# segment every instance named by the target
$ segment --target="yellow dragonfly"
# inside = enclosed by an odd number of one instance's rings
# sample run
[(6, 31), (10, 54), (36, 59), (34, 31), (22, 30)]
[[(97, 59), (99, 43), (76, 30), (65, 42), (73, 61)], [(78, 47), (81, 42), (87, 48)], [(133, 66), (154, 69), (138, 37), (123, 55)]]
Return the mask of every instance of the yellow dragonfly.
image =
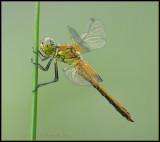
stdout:
[(38, 52), (39, 58), (40, 56), (41, 61), (46, 61), (44, 60), (50, 59), (46, 67), (45, 68), (39, 64), (36, 64), (31, 60), (33, 64), (37, 65), (41, 70), (46, 71), (48, 70), (53, 59), (55, 59), (54, 66), (55, 64), (55, 77), (53, 81), (45, 83), (39, 84), (36, 89), (40, 87), (48, 84), (53, 83), (58, 81), (58, 68), (57, 61), (60, 61), (65, 63), (69, 65), (63, 69), (63, 71), (65, 75), (71, 82), (82, 85), (91, 85), (99, 91), (115, 108), (118, 112), (128, 120), (132, 122), (134, 122), (134, 121), (131, 117), (131, 116), (127, 110), (123, 107), (101, 86), (99, 82), (103, 81), (101, 78), (87, 62), (82, 59), (80, 54), (82, 53), (86, 53), (99, 48), (103, 47), (105, 44), (106, 39), (106, 35), (105, 28), (103, 24), (99, 19), (95, 18), (91, 18), (86, 31), (80, 36), (72, 27), (68, 26), (68, 29), (70, 34), (71, 40), (71, 44), (61, 45), (55, 44), (53, 40), (50, 38), (46, 38), (41, 42), (40, 46), (41, 50), (46, 54), (44, 56), (39, 50)]

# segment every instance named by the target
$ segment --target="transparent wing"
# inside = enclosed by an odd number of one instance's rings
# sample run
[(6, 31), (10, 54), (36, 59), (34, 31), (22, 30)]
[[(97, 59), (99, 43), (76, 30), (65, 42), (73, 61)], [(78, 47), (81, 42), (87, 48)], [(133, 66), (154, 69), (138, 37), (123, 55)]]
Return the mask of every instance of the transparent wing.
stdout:
[(84, 52), (89, 52), (89, 49), (85, 44), (79, 35), (72, 27), (68, 26), (69, 34), (70, 32), (71, 42), (73, 44), (75, 44), (78, 51), (83, 53)]
[(106, 38), (106, 34), (104, 26), (100, 20), (95, 18), (91, 18), (91, 20), (87, 28), (87, 31), (85, 32), (80, 36), (79, 35), (73, 28), (68, 26), (68, 28), (71, 38), (72, 44), (76, 44), (77, 46), (77, 48), (81, 48), (80, 52), (84, 53), (96, 49), (103, 47), (105, 44)]
[(67, 79), (73, 83), (79, 85), (92, 85), (81, 76), (77, 73), (75, 68), (72, 66), (71, 68), (67, 69), (64, 68), (63, 71)]
[(83, 33), (81, 36), (81, 38), (82, 40), (89, 49), (90, 50), (92, 50), (100, 48), (104, 46), (106, 41), (106, 33), (105, 28), (103, 24), (100, 20), (95, 18), (91, 18), (91, 20), (88, 26), (87, 31), (88, 32)]
[(64, 68), (63, 70), (67, 79), (76, 84), (83, 85), (87, 85), (96, 84), (97, 82), (101, 82), (103, 81), (99, 75), (94, 71), (88, 63), (83, 60), (82, 60), (78, 62), (76, 66), (74, 66), (70, 65)]

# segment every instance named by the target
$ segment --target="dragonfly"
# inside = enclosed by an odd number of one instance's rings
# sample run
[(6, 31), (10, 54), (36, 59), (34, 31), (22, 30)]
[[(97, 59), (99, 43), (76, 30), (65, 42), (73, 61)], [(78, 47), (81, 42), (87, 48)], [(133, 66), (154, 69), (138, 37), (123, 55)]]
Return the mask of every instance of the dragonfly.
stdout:
[(31, 58), (32, 63), (37, 66), (42, 70), (47, 72), (53, 59), (55, 59), (54, 65), (55, 71), (55, 77), (53, 81), (48, 82), (40, 84), (37, 87), (34, 91), (38, 89), (38, 88), (46, 85), (49, 84), (57, 82), (59, 78), (58, 73), (58, 68), (57, 61), (63, 62), (69, 65), (62, 69), (66, 77), (72, 82), (76, 84), (83, 85), (90, 85), (97, 89), (101, 94), (103, 96), (107, 99), (120, 114), (128, 120), (132, 122), (134, 122), (129, 112), (112, 97), (100, 84), (100, 82), (104, 81), (102, 79), (90, 65), (83, 59), (82, 60), (81, 54), (86, 53), (87, 53), (93, 50), (98, 49), (104, 46), (106, 42), (106, 33), (105, 28), (103, 24), (99, 19), (95, 18), (91, 18), (86, 31), (80, 35), (76, 32), (76, 30), (70, 26), (68, 26), (68, 30), (70, 35), (71, 43), (71, 44), (60, 45), (56, 44), (55, 43), (52, 38), (46, 38), (42, 41), (40, 45), (40, 49), (44, 52), (43, 54), (39, 51), (33, 53), (38, 53), (40, 60), (43, 61), (49, 59), (49, 61), (45, 67), (38, 63), (39, 64), (34, 63)]

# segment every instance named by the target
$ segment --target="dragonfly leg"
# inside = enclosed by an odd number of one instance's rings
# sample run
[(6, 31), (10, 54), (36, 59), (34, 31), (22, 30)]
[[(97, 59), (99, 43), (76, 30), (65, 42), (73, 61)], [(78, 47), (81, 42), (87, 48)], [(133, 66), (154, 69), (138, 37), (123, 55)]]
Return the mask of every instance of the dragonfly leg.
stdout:
[(44, 71), (48, 71), (48, 70), (53, 59), (52, 57), (47, 64), (47, 66), (45, 68), (41, 65), (38, 63), (39, 64), (34, 63), (32, 59), (31, 58), (31, 62), (42, 70)]
[(59, 78), (58, 75), (58, 70), (57, 59), (54, 64), (55, 66), (55, 76), (54, 80), (46, 83), (39, 84), (35, 90), (33, 92), (38, 89), (38, 88), (46, 85), (49, 84), (57, 82)]
[[(43, 61), (49, 58), (50, 56), (43, 55), (42, 53), (38, 50), (38, 52), (36, 52), (33, 50), (33, 53), (38, 53), (38, 55), (41, 60), (41, 61)], [(43, 56), (41, 57), (41, 56)], [(33, 47), (32, 47), (33, 48)], [(43, 58), (42, 57), (43, 57)]]
[[(39, 54), (38, 54), (41, 61), (44, 61), (50, 58), (50, 56), (44, 56), (43, 54), (44, 58), (41, 58)], [(41, 53), (40, 50), (39, 52)]]
[[(41, 61), (44, 61), (51, 57), (50, 56), (46, 56), (42, 54), (40, 51), (36, 52), (33, 50), (33, 53), (38, 53), (38, 55)], [(43, 56), (41, 57), (41, 56)], [(43, 57), (43, 58), (42, 57)]]

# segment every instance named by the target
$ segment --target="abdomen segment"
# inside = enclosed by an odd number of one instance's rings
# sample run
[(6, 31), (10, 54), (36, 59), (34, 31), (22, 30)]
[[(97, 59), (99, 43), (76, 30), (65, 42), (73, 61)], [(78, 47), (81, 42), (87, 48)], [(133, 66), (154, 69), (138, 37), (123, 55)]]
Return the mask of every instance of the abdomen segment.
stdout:
[(134, 122), (133, 118), (132, 120), (130, 113), (129, 115), (129, 111), (128, 113), (126, 109), (122, 107), (123, 106), (119, 104), (106, 90), (98, 83), (95, 85), (93, 85), (102, 95), (103, 96), (111, 103), (120, 114), (128, 120), (132, 122)]

